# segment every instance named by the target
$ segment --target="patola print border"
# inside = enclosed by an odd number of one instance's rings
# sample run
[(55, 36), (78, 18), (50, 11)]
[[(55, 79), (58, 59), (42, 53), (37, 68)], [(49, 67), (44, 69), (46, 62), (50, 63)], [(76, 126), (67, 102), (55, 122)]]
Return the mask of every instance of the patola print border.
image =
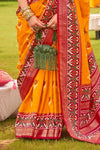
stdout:
[(22, 127), (28, 127), (33, 128), (31, 127), (35, 128), (39, 129), (39, 128), (43, 129), (48, 128), (49, 130), (49, 126), (51, 128), (62, 128), (63, 126), (62, 114), (58, 113), (48, 113), (46, 114), (42, 113), (44, 114), (39, 114), (31, 112), (32, 113), (18, 113), (17, 119), (16, 122), (16, 128), (17, 126), (21, 128)]
[[(89, 108), (88, 112), (85, 112), (85, 108), (84, 110), (81, 110), (80, 105), (81, 105), (82, 95), (81, 91), (86, 88), (86, 85), (82, 85), (81, 87), (81, 67), (82, 69), (81, 62), (82, 58), (81, 49), (81, 43), (80, 39), (81, 39), (79, 31), (78, 19), (77, 17), (76, 8), (74, 0), (72, 0), (67, 4), (68, 12), (69, 12), (68, 16), (70, 16), (67, 21), (68, 23), (68, 46), (67, 60), (68, 64), (67, 63), (68, 73), (67, 71), (68, 76), (67, 81), (68, 81), (67, 88), (68, 91), (67, 96), (68, 101), (67, 102), (68, 112), (68, 116), (71, 123), (73, 132), (75, 133), (77, 137), (81, 139), (88, 140), (92, 139), (93, 134), (100, 128), (97, 123), (97, 130), (94, 126), (93, 130), (86, 131), (86, 129), (89, 129), (91, 123), (94, 122), (96, 114), (100, 109), (100, 104), (98, 104), (98, 100), (100, 96), (100, 75), (98, 67), (92, 50), (91, 54), (91, 58), (90, 55), (88, 59), (90, 69), (92, 73), (91, 74), (91, 79), (93, 83), (93, 72), (96, 79), (95, 84), (92, 85), (92, 83), (89, 85), (87, 86), (91, 88), (90, 89), (92, 93), (90, 93), (90, 100), (93, 106)], [(83, 121), (82, 119), (81, 121), (82, 115), (84, 120), (85, 117), (85, 122), (84, 126), (81, 125)], [(85, 129), (82, 129), (86, 127), (87, 126), (89, 126), (89, 127)], [(92, 58), (92, 61), (89, 59)], [(72, 15), (72, 16), (70, 15), (71, 13)], [(97, 73), (96, 71), (97, 68)], [(75, 19), (74, 17), (75, 15)]]
[[(98, 66), (96, 61), (95, 58), (93, 51), (91, 51), (91, 52), (88, 56), (89, 69), (90, 71), (91, 84), (87, 85), (83, 85), (81, 89), (82, 89), (81, 92), (81, 104), (80, 119), (80, 129), (84, 128), (85, 127), (93, 122), (95, 117), (98, 112), (100, 108), (100, 74)], [(88, 134), (88, 131), (87, 132)]]
[(81, 74), (81, 49), (81, 40), (80, 42), (81, 37), (80, 36), (78, 20), (76, 10), (75, 4), (74, 0), (69, 0), (71, 1), (67, 1), (67, 7), (68, 13), (67, 24), (68, 22), (67, 29), (68, 40), (67, 45), (67, 64), (67, 97), (68, 117), (71, 124), (71, 127), (74, 133), (75, 134), (79, 137), (81, 137), (82, 136), (79, 131), (78, 128), (79, 130), (78, 118), (79, 120), (79, 112), (78, 107), (79, 109), (79, 104), (78, 100), (80, 99), (80, 92), (81, 86), (80, 88), (81, 82), (81, 78), (80, 80)]
[[(78, 21), (76, 9), (76, 3), (80, 2), (76, 0), (65, 0), (63, 1), (64, 3), (63, 4), (59, 1), (60, 4), (58, 5), (59, 9), (59, 24), (58, 27), (59, 27), (64, 24), (64, 29), (59, 29), (58, 33), (59, 35), (59, 58), (58, 56), (59, 64), (59, 70), (61, 100), (62, 108), (62, 112), (65, 124), (68, 131), (70, 135), (74, 138), (94, 143), (100, 143), (99, 140), (100, 134), (99, 129), (100, 131), (100, 123), (98, 122), (98, 118), (100, 118), (100, 104), (98, 103), (100, 100), (100, 73), (93, 53), (92, 51), (88, 58), (90, 73), (91, 71), (91, 84), (87, 85), (81, 85), (82, 62), (81, 61), (82, 59), (81, 40), (79, 23)], [(82, 109), (81, 111), (81, 102), (86, 100), (90, 104), (92, 104), (89, 109), (88, 107), (89, 112), (88, 116)], [(90, 89), (90, 96), (85, 99), (82, 96), (82, 90), (85, 91), (84, 89), (86, 88), (89, 87)], [(85, 116), (85, 124), (81, 124), (83, 120), (81, 120), (82, 114), (84, 118), (84, 114)], [(63, 20), (63, 24), (60, 20), (60, 19)], [(67, 33), (67, 38), (66, 36)]]
[[(80, 82), (79, 78), (80, 74), (80, 64), (81, 60), (80, 47), (80, 39), (79, 26), (78, 26), (76, 10), (74, 1), (72, 0), (63, 0), (63, 4), (60, 0), (57, 7), (58, 9), (58, 38), (58, 58), (59, 78), (60, 94), (61, 98), (62, 114), (63, 114), (64, 122), (69, 133), (72, 137), (77, 138), (81, 135), (79, 135), (77, 120), (78, 122), (78, 102), (79, 96)], [(76, 42), (76, 38), (77, 36), (77, 40)], [(60, 27), (64, 26), (63, 27), (63, 28)], [(76, 77), (74, 76), (77, 75)]]
[(15, 126), (16, 137), (20, 138), (22, 137), (26, 137), (34, 139), (44, 139), (42, 138), (49, 139), (58, 139), (60, 138), (63, 126), (62, 114), (56, 114), (52, 113), (50, 114), (45, 114), (29, 113), (18, 113), (18, 114)]

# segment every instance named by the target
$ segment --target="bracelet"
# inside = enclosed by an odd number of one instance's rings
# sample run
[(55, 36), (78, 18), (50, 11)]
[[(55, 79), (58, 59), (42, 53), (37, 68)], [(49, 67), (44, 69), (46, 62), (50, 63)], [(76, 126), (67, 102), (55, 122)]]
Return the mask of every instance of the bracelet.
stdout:
[(24, 14), (22, 13), (28, 9), (30, 9), (30, 7), (28, 6), (21, 8), (21, 13)]
[(25, 19), (27, 21), (35, 14), (30, 10), (32, 9), (28, 9), (25, 11), (24, 12), (22, 15)]
[(29, 6), (27, 6), (21, 9), (22, 16), (26, 19), (24, 20), (28, 21), (34, 14)]

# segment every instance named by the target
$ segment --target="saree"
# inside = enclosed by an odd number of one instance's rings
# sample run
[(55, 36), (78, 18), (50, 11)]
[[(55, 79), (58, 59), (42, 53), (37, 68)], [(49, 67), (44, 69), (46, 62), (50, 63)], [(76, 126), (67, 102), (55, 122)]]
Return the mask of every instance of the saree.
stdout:
[[(19, 69), (22, 68), (21, 73), (19, 76), (18, 80), (19, 88), (21, 84), (21, 90), (24, 86), (24, 88), (21, 93), (21, 94), (23, 101), (22, 105), (20, 106), (19, 111), (17, 118), (16, 125), (16, 136), (19, 137), (28, 137), (34, 139), (38, 139), (36, 138), (43, 139), (58, 139), (60, 138), (63, 124), (61, 109), (59, 90), (58, 71), (53, 71), (37, 69), (34, 68), (34, 60), (33, 49), (38, 43), (36, 40), (34, 33), (29, 27), (27, 23), (19, 12), (18, 14), (19, 22), (18, 27), (17, 25), (18, 34), (18, 38), (19, 44), (20, 42), (19, 47), (20, 51), (19, 52), (20, 58), (18, 66)], [(31, 9), (34, 10), (35, 15), (39, 18), (46, 24), (55, 13), (57, 13), (57, 1), (51, 1), (40, 0), (30, 4)], [(53, 30), (49, 28), (42, 32), (42, 37), (41, 44), (45, 44), (48, 45), (53, 46), (52, 38), (53, 38)], [(30, 77), (24, 80), (23, 79), (23, 75)], [(25, 65), (23, 67), (23, 63), (24, 59), (26, 59)], [(31, 47), (29, 51), (27, 50), (30, 46), (31, 43)], [(25, 26), (23, 27), (20, 31), (20, 26)], [(28, 51), (27, 57), (25, 58), (27, 52)], [(57, 48), (56, 44), (54, 47), (57, 49)], [(32, 34), (29, 34), (31, 30)], [(22, 42), (23, 39), (26, 42)], [(26, 74), (23, 74), (23, 70), (24, 72)], [(22, 86), (22, 81), (24, 85)]]
[[(90, 4), (89, 5), (89, 0), (64, 0), (60, 1), (50, 0), (49, 1), (45, 1), (47, 5), (44, 10), (45, 10), (43, 14), (40, 18), (43, 22), (47, 23), (48, 21), (47, 17), (51, 16), (52, 10), (57, 10), (57, 14), (58, 18), (57, 23), (57, 41), (58, 59), (57, 64), (58, 62), (58, 70), (56, 74), (56, 88), (59, 89), (55, 92), (59, 97), (57, 102), (55, 97), (54, 100), (59, 109), (51, 111), (51, 120), (44, 119), (44, 114), (50, 115), (50, 111), (49, 113), (40, 112), (41, 115), (39, 119), (37, 113), (34, 119), (31, 112), (27, 114), (19, 111), (15, 127), (16, 135), (18, 137), (22, 137), (41, 138), (45, 138), (60, 139), (61, 133), (63, 126), (63, 122), (65, 125), (67, 130), (72, 137), (81, 140), (93, 143), (100, 143), (100, 82), (100, 73), (95, 58), (92, 48), (88, 33)], [(33, 33), (32, 32), (28, 45), (27, 50), (24, 42), (24, 48), (21, 49), (26, 50), (26, 55), (21, 51), (20, 57), (23, 53), (23, 59), (21, 58), (20, 73), (18, 78), (18, 82), (20, 93), (24, 103), (29, 94), (29, 92), (34, 81), (38, 78), (38, 80), (42, 78), (43, 74), (42, 70), (38, 70), (34, 68), (34, 59), (33, 52), (30, 45), (34, 45), (35, 42)], [(44, 39), (41, 43), (46, 43), (50, 42), (49, 45), (52, 45), (51, 39), (53, 31), (49, 30), (46, 35)], [(57, 9), (52, 8), (56, 3)], [(36, 127), (37, 122), (42, 122), (42, 125), (38, 124)], [(47, 16), (45, 20), (42, 19), (43, 16)], [(50, 126), (47, 125), (47, 122), (49, 122)], [(40, 76), (39, 72), (41, 71), (42, 73)], [(47, 80), (51, 79), (49, 76)], [(49, 6), (50, 6), (50, 10), (48, 11)], [(46, 73), (50, 75), (50, 72)], [(40, 110), (39, 106), (38, 108), (39, 112)], [(37, 94), (39, 93), (37, 89)], [(59, 100), (59, 105), (57, 103)], [(56, 114), (58, 116), (55, 118)], [(18, 45), (22, 46), (21, 44)], [(27, 104), (28, 104), (28, 97)]]

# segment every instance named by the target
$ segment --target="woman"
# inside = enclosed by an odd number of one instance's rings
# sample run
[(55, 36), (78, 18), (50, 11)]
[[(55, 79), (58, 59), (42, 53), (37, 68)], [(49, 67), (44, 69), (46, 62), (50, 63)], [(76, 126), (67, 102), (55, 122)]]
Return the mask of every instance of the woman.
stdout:
[[(18, 67), (20, 71), (18, 79), (19, 88), (21, 96), (23, 100), (22, 104), (20, 107), (15, 127), (16, 133), (16, 137), (28, 137), (34, 139), (58, 139), (61, 137), (61, 133), (64, 123), (70, 135), (74, 138), (94, 143), (99, 143), (100, 133), (99, 134), (100, 123), (99, 119), (100, 109), (99, 96), (100, 98), (100, 76), (97, 64), (93, 53), (88, 34), (89, 12), (89, 0), (64, 0), (60, 1), (52, 0), (34, 0), (28, 3), (22, 0), (19, 0), (20, 7), (17, 13), (19, 19), (17, 27), (18, 34), (19, 50), (19, 63)], [(37, 28), (41, 28), (46, 31), (42, 33), (42, 37), (41, 44), (47, 44), (51, 46), (56, 48), (58, 52), (58, 62), (57, 60), (58, 71), (55, 70), (51, 71), (47, 69), (46, 70), (38, 69), (34, 69), (34, 59), (33, 50), (38, 44), (36, 37), (38, 31), (36, 31)], [(57, 43), (55, 46), (52, 40), (53, 34), (55, 30), (57, 24)], [(29, 4), (29, 16), (24, 11), (27, 7)]]

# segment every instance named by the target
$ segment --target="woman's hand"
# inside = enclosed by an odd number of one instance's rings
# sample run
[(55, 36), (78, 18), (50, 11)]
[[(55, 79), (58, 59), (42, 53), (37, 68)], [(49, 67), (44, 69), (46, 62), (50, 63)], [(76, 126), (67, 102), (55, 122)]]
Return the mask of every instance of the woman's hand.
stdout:
[(52, 27), (57, 27), (57, 14), (55, 14), (50, 20), (47, 24), (47, 27), (54, 28)]
[(32, 16), (28, 21), (28, 23), (30, 27), (33, 31), (35, 31), (35, 27), (42, 28), (44, 28), (45, 27), (43, 22), (39, 20), (36, 16)]

